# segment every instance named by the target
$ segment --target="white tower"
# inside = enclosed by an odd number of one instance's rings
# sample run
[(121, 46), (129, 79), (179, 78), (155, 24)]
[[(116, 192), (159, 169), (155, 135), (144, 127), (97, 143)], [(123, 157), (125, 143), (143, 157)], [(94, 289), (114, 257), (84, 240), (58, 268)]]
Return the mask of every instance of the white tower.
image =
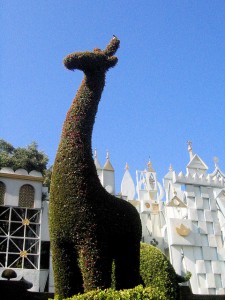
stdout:
[[(191, 142), (188, 142), (188, 149), (190, 156), (190, 160), (187, 166), (187, 170), (185, 176), (182, 172), (178, 174), (173, 171), (166, 175), (165, 186), (167, 197), (167, 203), (165, 207), (168, 241), (171, 262), (179, 275), (189, 270), (192, 274), (190, 281), (193, 294), (211, 294), (213, 295), (225, 293), (225, 253), (223, 235), (221, 229), (220, 221), (224, 222), (224, 193), (225, 187), (224, 182), (225, 176), (219, 169), (217, 165), (215, 171), (211, 174), (207, 174), (208, 167), (197, 154), (193, 155)], [(217, 204), (220, 208), (219, 215)], [(172, 196), (172, 190), (176, 192)]]
[(123, 176), (121, 184), (121, 192), (122, 196), (126, 198), (126, 200), (134, 200), (135, 194), (135, 187), (134, 182), (130, 174), (129, 169), (128, 163), (126, 163), (124, 176)]
[(144, 242), (151, 243), (155, 242), (157, 246), (162, 249), (163, 247), (163, 240), (162, 236), (161, 229), (165, 222), (161, 210), (162, 203), (161, 201), (163, 197), (163, 190), (161, 186), (157, 181), (156, 173), (152, 166), (152, 163), (149, 161), (147, 165), (148, 166), (147, 170), (141, 171), (136, 171), (137, 185), (137, 189), (138, 199), (140, 203), (140, 215), (142, 223), (142, 238)]
[(114, 195), (115, 193), (115, 174), (114, 169), (110, 161), (109, 152), (107, 151), (106, 157), (106, 161), (104, 166), (102, 170), (102, 184), (103, 186), (109, 193)]

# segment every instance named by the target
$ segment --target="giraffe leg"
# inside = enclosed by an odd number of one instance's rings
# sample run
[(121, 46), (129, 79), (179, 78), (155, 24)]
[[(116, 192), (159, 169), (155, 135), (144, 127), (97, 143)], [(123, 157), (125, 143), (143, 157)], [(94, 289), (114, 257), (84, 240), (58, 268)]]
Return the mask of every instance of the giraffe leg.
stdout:
[(140, 270), (139, 272), (140, 264), (140, 245), (139, 240), (136, 244), (136, 246), (128, 241), (126, 242), (128, 243), (124, 243), (117, 246), (119, 247), (116, 252), (115, 263), (115, 274), (116, 288), (117, 290), (124, 289), (132, 288), (140, 284)]
[(111, 287), (111, 278), (112, 262), (112, 258), (107, 254), (109, 253), (98, 249), (96, 249), (92, 246), (91, 248), (87, 247), (86, 249), (82, 248), (81, 259), (82, 263), (81, 264), (84, 286), (84, 291), (87, 292), (89, 291), (97, 288), (104, 289)]
[(78, 263), (78, 257), (76, 249), (72, 243), (64, 242), (55, 243), (55, 245), (51, 248), (55, 250), (52, 255), (54, 274), (55, 288), (55, 294), (59, 294), (59, 299), (63, 299), (74, 295), (83, 292), (83, 282), (81, 272)]

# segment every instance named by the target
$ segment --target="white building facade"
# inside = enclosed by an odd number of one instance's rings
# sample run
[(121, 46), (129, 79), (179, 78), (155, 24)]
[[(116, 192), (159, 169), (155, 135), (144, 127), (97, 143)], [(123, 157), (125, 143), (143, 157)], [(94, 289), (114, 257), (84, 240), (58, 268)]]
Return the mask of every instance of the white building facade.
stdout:
[[(225, 294), (225, 249), (224, 245), (225, 223), (225, 176), (220, 169), (217, 160), (215, 160), (215, 170), (210, 174), (207, 173), (208, 167), (198, 155), (193, 155), (191, 142), (188, 142), (188, 149), (190, 156), (190, 160), (186, 168), (186, 174), (180, 173), (178, 174), (170, 168), (163, 180), (163, 188), (157, 181), (156, 173), (153, 169), (150, 161), (147, 170), (141, 171), (137, 171), (136, 187), (137, 197), (135, 201), (134, 183), (127, 168), (121, 186), (121, 191), (124, 198), (135, 204), (140, 213), (142, 224), (142, 238), (144, 242), (150, 243), (161, 249), (169, 258), (177, 274), (183, 275), (188, 271), (192, 273), (190, 281), (190, 286), (194, 294), (203, 294), (218, 295)], [(131, 185), (132, 194), (129, 189)]]
[(9, 168), (2, 168), (0, 171), (0, 275), (5, 268), (14, 269), (18, 275), (16, 280), (20, 280), (22, 277), (33, 284), (32, 291), (43, 291), (48, 290), (49, 264), (49, 258), (50, 248), (48, 226), (47, 217), (48, 219), (48, 202), (42, 200), (48, 196), (47, 189), (42, 186), (43, 178), (41, 173), (34, 171), (28, 172), (22, 168), (15, 171)]
[[(140, 214), (142, 225), (142, 240), (159, 248), (168, 256), (177, 274), (184, 275), (187, 271), (191, 272), (190, 286), (194, 294), (209, 294), (214, 295), (225, 294), (225, 249), (224, 245), (225, 231), (225, 176), (220, 169), (215, 159), (215, 169), (211, 174), (207, 173), (208, 167), (197, 154), (193, 155), (191, 141), (187, 146), (191, 158), (186, 167), (186, 173), (176, 173), (171, 167), (163, 180), (163, 184), (158, 183), (157, 174), (149, 160), (146, 170), (136, 172), (136, 184), (131, 176), (127, 164), (121, 184), (121, 191), (118, 196), (133, 204)], [(22, 169), (15, 171), (4, 167), (0, 172), (0, 274), (6, 268), (14, 268), (18, 275), (18, 279), (22, 277), (33, 283), (32, 291), (45, 291), (54, 292), (53, 272), (51, 266), (48, 225), (48, 194), (42, 184), (43, 178), (41, 174), (35, 171), (28, 173)], [(108, 154), (104, 165), (102, 168), (95, 151), (94, 160), (99, 178), (102, 184), (109, 193), (115, 194), (115, 173)]]

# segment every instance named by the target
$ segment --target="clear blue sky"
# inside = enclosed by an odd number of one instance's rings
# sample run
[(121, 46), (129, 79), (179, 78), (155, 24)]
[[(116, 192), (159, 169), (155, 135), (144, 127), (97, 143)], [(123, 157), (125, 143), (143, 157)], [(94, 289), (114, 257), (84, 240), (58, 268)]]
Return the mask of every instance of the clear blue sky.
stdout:
[(220, 169), (225, 172), (225, 1), (221, 0), (143, 1), (125, 0), (66, 0), (30, 1), (2, 0), (1, 5), (0, 88), (0, 115), (1, 119), (0, 136), (15, 146), (23, 147), (35, 140), (50, 159), (49, 165), (53, 163), (60, 137), (62, 125), (67, 111), (83, 77), (81, 72), (70, 72), (63, 67), (62, 58), (71, 52), (89, 50), (95, 47), (104, 48), (114, 33), (122, 41), (117, 55), (119, 59), (118, 65), (107, 73), (107, 81), (100, 105), (94, 129), (93, 148), (97, 148), (101, 165), (105, 162), (106, 149), (110, 151), (111, 161), (116, 171), (116, 183), (118, 192), (126, 161), (135, 180), (135, 169), (143, 170), (146, 166), (149, 156), (158, 175), (159, 182), (166, 173), (171, 162), (177, 172), (184, 171), (189, 159), (186, 141), (193, 140), (193, 152), (198, 154), (209, 167), (209, 172), (214, 170), (213, 156), (218, 156)]

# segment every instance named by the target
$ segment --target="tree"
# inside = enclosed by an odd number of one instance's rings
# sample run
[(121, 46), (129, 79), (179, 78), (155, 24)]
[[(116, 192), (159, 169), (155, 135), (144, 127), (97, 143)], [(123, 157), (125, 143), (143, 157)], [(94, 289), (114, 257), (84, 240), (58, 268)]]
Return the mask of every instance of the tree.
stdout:
[(32, 142), (31, 144), (26, 147), (20, 147), (16, 148), (6, 141), (2, 139), (0, 139), (0, 168), (6, 167), (10, 167), (14, 170), (21, 168), (25, 169), (29, 172), (33, 170), (40, 171), (38, 172), (44, 173), (47, 169), (48, 157), (43, 151), (39, 151), (38, 149), (38, 145), (36, 142)]

